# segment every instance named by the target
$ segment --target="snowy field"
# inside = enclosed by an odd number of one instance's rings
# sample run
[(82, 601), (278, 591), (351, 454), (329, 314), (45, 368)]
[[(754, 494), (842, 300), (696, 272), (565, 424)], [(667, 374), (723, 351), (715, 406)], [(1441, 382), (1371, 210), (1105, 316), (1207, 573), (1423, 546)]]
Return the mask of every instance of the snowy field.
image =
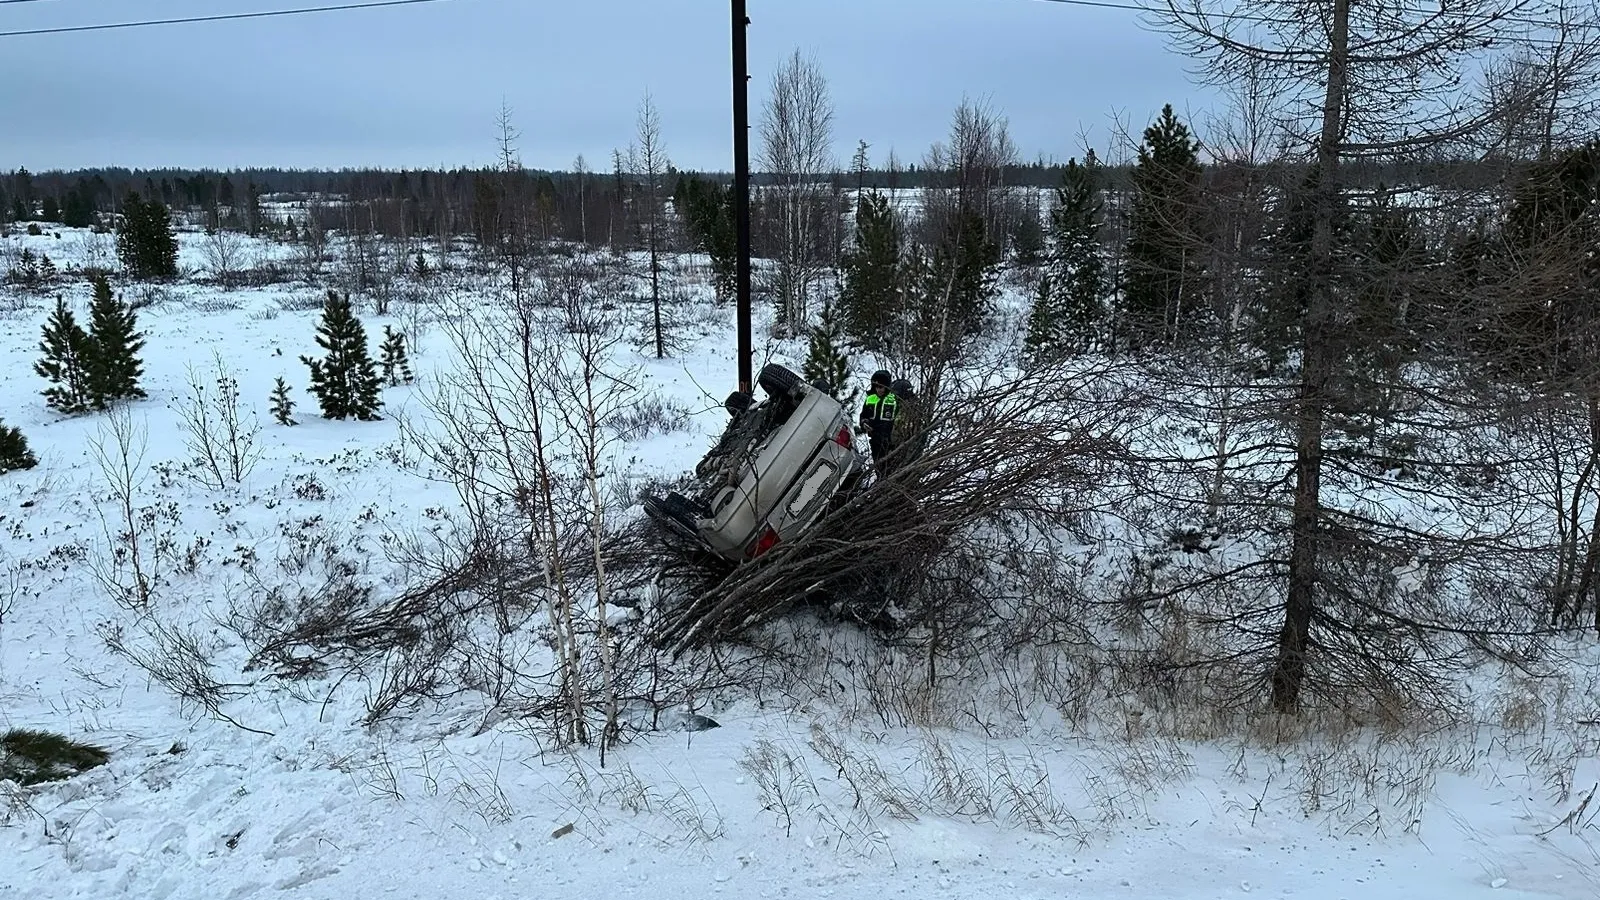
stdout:
[[(419, 461), (401, 423), (425, 415), (425, 393), (458, 364), (442, 321), (397, 308), (386, 318), (360, 308), (374, 350), (384, 325), (417, 330), (417, 385), (386, 387), (381, 421), (325, 422), (302, 389), (324, 287), (298, 282), (231, 291), (190, 280), (171, 286), (139, 313), (148, 397), (127, 407), (137, 465), (133, 497), (142, 525), (168, 561), (150, 610), (130, 610), (107, 592), (118, 505), (100, 459), (117, 448), (108, 414), (62, 418), (44, 405), (32, 363), (52, 298), (0, 288), (0, 419), (25, 433), (41, 464), (0, 478), (0, 728), (43, 728), (108, 748), (111, 762), (70, 780), (27, 787), (0, 782), (0, 898), (267, 898), (815, 897), (1412, 900), (1419, 898), (1592, 898), (1600, 895), (1599, 761), (1600, 721), (1574, 721), (1570, 705), (1510, 679), (1484, 682), (1485, 706), (1502, 712), (1479, 728), (1436, 735), (1338, 732), (1274, 743), (1240, 737), (1185, 739), (1121, 709), (1103, 710), (1084, 728), (1044, 705), (922, 722), (878, 714), (864, 682), (758, 697), (740, 690), (704, 697), (608, 753), (553, 748), (544, 729), (512, 718), (486, 719), (482, 699), (463, 693), (364, 726), (375, 685), (329, 678), (289, 681), (249, 667), (234, 615), (274, 588), (315, 579), (318, 555), (353, 561), (369, 584), (396, 590), (409, 576), (395, 549), (459, 516), (459, 496)], [(609, 477), (634, 483), (675, 477), (692, 466), (725, 421), (718, 404), (733, 376), (732, 310), (713, 308), (703, 284), (680, 285), (687, 344), (664, 361), (623, 341), (617, 361), (639, 392), (691, 413), (683, 426), (612, 454)], [(259, 426), (260, 459), (241, 484), (212, 489), (190, 479), (181, 407), (194, 379), (213, 380), (219, 359)], [(224, 690), (213, 709), (180, 696), (148, 672), (176, 634), (198, 649)], [(0, 241), (49, 253), (60, 269), (95, 263), (96, 240), (67, 230)], [(267, 395), (279, 375), (296, 388), (298, 426), (280, 427), (267, 416)], [(1571, 695), (1595, 697), (1600, 647), (1576, 647)], [(712, 716), (721, 726), (696, 732), (673, 726), (689, 712)], [(81, 279), (57, 287), (82, 314), (90, 292)], [(182, 265), (201, 270), (200, 235), (185, 233)], [(860, 643), (839, 626), (822, 626), (823, 645)], [(288, 258), (284, 249), (260, 241), (250, 253)], [(803, 346), (764, 348), (794, 364)]]

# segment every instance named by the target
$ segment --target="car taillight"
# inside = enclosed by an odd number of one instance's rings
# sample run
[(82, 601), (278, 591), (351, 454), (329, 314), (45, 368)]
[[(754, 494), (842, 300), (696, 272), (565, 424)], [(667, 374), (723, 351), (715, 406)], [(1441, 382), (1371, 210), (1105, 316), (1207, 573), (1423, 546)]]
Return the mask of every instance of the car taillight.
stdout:
[(780, 536), (769, 526), (750, 547), (746, 555), (749, 559), (757, 558), (777, 545)]
[(852, 434), (850, 428), (846, 427), (841, 427), (833, 438), (833, 441), (840, 446), (848, 448), (852, 446)]

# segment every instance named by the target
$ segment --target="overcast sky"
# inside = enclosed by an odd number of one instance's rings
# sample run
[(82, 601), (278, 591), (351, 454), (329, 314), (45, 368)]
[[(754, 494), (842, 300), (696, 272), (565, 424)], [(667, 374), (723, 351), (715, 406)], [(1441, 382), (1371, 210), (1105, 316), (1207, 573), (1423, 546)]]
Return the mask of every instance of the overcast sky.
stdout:
[[(724, 0), (454, 0), (419, 5), (277, 18), (0, 39), (0, 168), (42, 170), (102, 165), (138, 167), (448, 167), (486, 164), (494, 158), (497, 112), (503, 100), (512, 110), (526, 166), (566, 169), (580, 152), (594, 169), (609, 169), (611, 151), (632, 141), (637, 105), (648, 90), (660, 110), (669, 156), (679, 168), (731, 169), (730, 4)], [(758, 114), (776, 63), (796, 49), (815, 57), (834, 95), (837, 153), (847, 161), (858, 139), (868, 140), (876, 164), (891, 150), (911, 162), (946, 133), (951, 113), (964, 96), (985, 100), (1005, 116), (1024, 158), (1082, 155), (1081, 131), (1104, 156), (1113, 113), (1142, 129), (1166, 101), (1198, 116), (1207, 101), (1186, 73), (1188, 61), (1173, 54), (1129, 12), (1033, 0), (750, 0), (751, 115)], [(0, 5), (0, 31), (323, 5), (337, 0), (40, 0)]]

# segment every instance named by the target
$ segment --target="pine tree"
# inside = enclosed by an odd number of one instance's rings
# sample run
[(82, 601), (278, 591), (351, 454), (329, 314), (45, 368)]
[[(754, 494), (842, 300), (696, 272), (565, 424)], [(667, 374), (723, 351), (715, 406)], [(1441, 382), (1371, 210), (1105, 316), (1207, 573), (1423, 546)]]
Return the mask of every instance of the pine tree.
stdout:
[(290, 388), (281, 375), (275, 379), (274, 387), (270, 397), (270, 410), (273, 417), (280, 425), (291, 426), (298, 424), (291, 416), (296, 403), (290, 398)]
[(1046, 273), (1041, 278), (1035, 291), (1026, 325), (1023, 348), (1023, 360), (1030, 365), (1045, 363), (1060, 358), (1060, 311), (1057, 304), (1057, 289), (1050, 274)]
[(108, 279), (102, 275), (94, 278), (88, 337), (91, 351), (86, 367), (88, 392), (93, 406), (102, 409), (121, 399), (142, 398), (147, 395), (138, 383), (142, 373), (142, 362), (138, 355), (144, 344), (142, 336), (136, 332), (136, 312), (119, 296), (114, 296)]
[(36, 258), (30, 248), (24, 247), (19, 257), (18, 265), (7, 271), (7, 281), (29, 289), (36, 287), (39, 281), (39, 271)]
[(37, 460), (29, 448), (25, 437), (19, 428), (0, 424), (0, 474), (31, 468), (37, 465)]
[(43, 393), (48, 405), (64, 413), (78, 413), (90, 409), (92, 397), (88, 381), (88, 364), (94, 353), (89, 336), (77, 323), (75, 317), (63, 298), (58, 297), (56, 307), (43, 329), (40, 349), (45, 357), (35, 363), (35, 371), (52, 383)]
[(414, 377), (409, 362), (404, 333), (394, 332), (387, 324), (384, 328), (384, 339), (380, 346), (380, 364), (383, 380), (392, 386), (412, 383)]
[(420, 280), (425, 280), (432, 274), (431, 269), (424, 253), (419, 250), (416, 254), (413, 267), (414, 274)]
[(719, 300), (731, 300), (736, 288), (737, 240), (733, 211), (731, 189), (695, 176), (679, 178), (674, 203), (683, 211), (689, 235), (695, 246), (710, 257), (715, 292)]
[(1104, 316), (1105, 268), (1099, 252), (1100, 202), (1093, 171), (1072, 159), (1064, 170), (1050, 215), (1050, 246), (1046, 269), (1031, 311), (1025, 341), (1025, 354), (1032, 363), (1045, 363), (1094, 348)]
[(155, 279), (176, 277), (177, 271), (177, 242), (166, 206), (157, 200), (144, 201), (137, 193), (130, 192), (124, 202), (123, 219), (117, 238), (118, 255), (132, 277), (139, 279)]
[(843, 258), (843, 283), (839, 301), (841, 325), (848, 334), (869, 350), (885, 350), (890, 340), (891, 327), (900, 317), (901, 265), (902, 239), (899, 221), (888, 200), (874, 189), (859, 197), (856, 213), (854, 247)]
[(54, 282), (58, 276), (57, 268), (47, 254), (41, 254), (37, 271), (37, 283), (41, 286), (47, 286)]
[(60, 212), (60, 206), (58, 201), (54, 196), (49, 196), (43, 199), (42, 206), (41, 219), (46, 222), (59, 222), (61, 217)]
[(1013, 260), (1016, 266), (1025, 269), (1032, 269), (1040, 265), (1044, 260), (1046, 248), (1046, 235), (1040, 220), (1040, 211), (1036, 203), (1031, 200), (1024, 205), (1011, 230), (1011, 243), (1013, 250)]
[(834, 311), (832, 304), (825, 304), (818, 323), (810, 331), (808, 341), (808, 354), (802, 366), (803, 377), (810, 382), (822, 382), (828, 385), (830, 394), (848, 405), (853, 402), (857, 391), (853, 387), (847, 396), (841, 393), (849, 381), (851, 366), (850, 358), (843, 346), (846, 336)]
[(381, 381), (368, 351), (364, 327), (353, 313), (348, 295), (342, 296), (330, 289), (318, 328), (317, 343), (326, 351), (323, 359), (315, 360), (306, 355), (300, 357), (310, 370), (310, 392), (317, 396), (324, 418), (374, 420), (382, 403), (379, 393)]
[(982, 215), (975, 209), (968, 209), (955, 216), (944, 239), (934, 246), (932, 256), (932, 278), (921, 302), (931, 305), (919, 314), (929, 323), (937, 319), (947, 322), (941, 329), (946, 333), (938, 340), (946, 344), (979, 331), (989, 311), (989, 303), (997, 292), (998, 268), (1003, 255), (999, 243), (991, 238)]
[(1198, 284), (1199, 268), (1194, 261), (1201, 257), (1196, 223), (1198, 183), (1201, 169), (1198, 159), (1199, 141), (1192, 140), (1188, 128), (1176, 118), (1169, 103), (1157, 121), (1145, 129), (1132, 176), (1134, 193), (1126, 258), (1126, 280), (1123, 299), (1130, 343), (1135, 347), (1178, 341), (1191, 336), (1203, 288)]
[(87, 179), (80, 178), (77, 183), (67, 194), (61, 212), (62, 224), (69, 227), (86, 228), (94, 224), (95, 213), (94, 192)]

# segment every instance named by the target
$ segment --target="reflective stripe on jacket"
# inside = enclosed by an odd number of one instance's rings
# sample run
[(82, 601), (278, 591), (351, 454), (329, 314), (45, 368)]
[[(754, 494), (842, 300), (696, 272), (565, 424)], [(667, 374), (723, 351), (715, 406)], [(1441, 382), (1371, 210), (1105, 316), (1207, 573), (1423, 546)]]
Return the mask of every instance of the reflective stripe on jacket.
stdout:
[(892, 392), (881, 397), (875, 393), (869, 393), (865, 400), (861, 415), (862, 422), (869, 427), (873, 440), (885, 443), (891, 439), (894, 425), (898, 414), (898, 400)]

